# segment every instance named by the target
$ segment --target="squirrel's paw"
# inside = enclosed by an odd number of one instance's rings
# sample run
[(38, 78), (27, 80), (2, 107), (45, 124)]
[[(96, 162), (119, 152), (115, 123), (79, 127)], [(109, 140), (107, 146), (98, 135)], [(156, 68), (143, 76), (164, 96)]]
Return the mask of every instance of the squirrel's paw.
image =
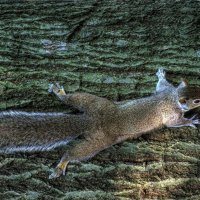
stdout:
[(49, 88), (48, 91), (49, 93), (53, 93), (57, 95), (66, 95), (65, 91), (64, 90), (63, 86), (60, 86), (59, 83), (55, 83), (57, 84), (49, 84)]
[(54, 84), (49, 84), (48, 91), (49, 93), (53, 93)]
[(190, 126), (194, 128), (196, 128), (196, 126), (194, 126), (200, 124), (200, 119), (197, 119), (196, 116), (198, 115), (194, 115), (191, 119), (190, 117), (191, 122)]
[(166, 73), (165, 72), (163, 68), (159, 68), (156, 74), (157, 75), (159, 79), (161, 79), (165, 78)]
[(51, 179), (59, 177), (62, 175), (65, 175), (66, 169), (69, 162), (70, 161), (61, 161), (54, 170), (53, 172), (49, 177), (49, 179)]

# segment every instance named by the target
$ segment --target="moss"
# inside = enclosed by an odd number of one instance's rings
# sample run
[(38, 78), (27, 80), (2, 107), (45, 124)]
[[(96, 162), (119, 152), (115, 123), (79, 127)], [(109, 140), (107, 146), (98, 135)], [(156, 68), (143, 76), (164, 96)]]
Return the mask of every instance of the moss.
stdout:
[[(139, 0), (133, 1), (63, 1), (47, 1), (16, 1), (2, 0), (0, 6), (1, 19), (0, 56), (0, 109), (18, 109), (34, 111), (66, 111), (66, 107), (46, 92), (50, 82), (60, 82), (68, 92), (83, 91), (116, 100), (121, 100), (146, 96), (151, 94), (154, 90), (157, 79), (155, 73), (158, 67), (162, 66), (167, 70), (169, 79), (177, 85), (181, 78), (186, 78), (192, 85), (200, 85), (199, 72), (199, 50), (200, 36), (199, 18), (200, 7), (198, 1), (143, 1)], [(131, 140), (114, 146), (104, 151), (87, 163), (75, 164), (70, 164), (67, 175), (56, 180), (48, 180), (49, 169), (54, 167), (63, 153), (62, 148), (52, 152), (27, 154), (1, 155), (1, 178), (0, 199), (128, 199), (199, 199), (199, 157), (200, 153), (198, 129), (182, 128), (178, 129), (163, 129), (144, 136), (136, 140)]]
[(76, 192), (78, 191), (73, 192), (69, 192), (64, 195), (66, 196), (60, 199), (67, 200), (85, 200), (83, 199), (88, 200), (86, 199), (96, 200), (100, 199), (105, 200), (103, 199), (107, 200), (111, 200), (109, 199), (113, 200), (117, 198), (113, 196), (115, 195), (108, 194), (102, 191), (93, 191), (87, 190), (89, 191), (82, 191)]

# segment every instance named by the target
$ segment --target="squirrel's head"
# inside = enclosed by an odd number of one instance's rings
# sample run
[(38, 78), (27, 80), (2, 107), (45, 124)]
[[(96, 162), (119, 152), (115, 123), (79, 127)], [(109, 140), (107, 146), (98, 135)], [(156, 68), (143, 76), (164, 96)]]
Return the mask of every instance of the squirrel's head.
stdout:
[(194, 86), (189, 86), (186, 81), (182, 81), (180, 85), (179, 85), (177, 89), (179, 98), (179, 101), (183, 109), (183, 110), (188, 111), (198, 107), (200, 107), (200, 87)]

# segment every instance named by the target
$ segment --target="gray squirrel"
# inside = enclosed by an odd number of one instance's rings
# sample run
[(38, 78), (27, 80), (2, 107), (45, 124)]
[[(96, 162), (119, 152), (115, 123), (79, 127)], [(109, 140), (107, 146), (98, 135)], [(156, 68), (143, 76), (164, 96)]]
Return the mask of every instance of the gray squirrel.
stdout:
[[(49, 178), (55, 178), (65, 174), (66, 168), (69, 162), (87, 160), (106, 148), (130, 138), (136, 138), (147, 132), (164, 127), (176, 127), (189, 126), (196, 128), (196, 124), (200, 124), (200, 120), (194, 116), (190, 118), (185, 118), (184, 113), (192, 109), (200, 106), (200, 87), (190, 86), (183, 80), (178, 87), (175, 87), (166, 80), (165, 72), (161, 67), (156, 74), (159, 78), (156, 88), (156, 92), (151, 96), (139, 99), (117, 102), (113, 102), (105, 98), (86, 93), (82, 93), (66, 94), (63, 88), (58, 84), (51, 84), (49, 87), (49, 92), (54, 94), (62, 101), (66, 104), (76, 108), (83, 113), (81, 114), (51, 113), (42, 113), (7, 111), (0, 112), (0, 152), (4, 153), (44, 151), (48, 151), (57, 147), (65, 145), (74, 140), (79, 141), (67, 150), (64, 154), (61, 160)], [(83, 140), (77, 137), (83, 135)]]

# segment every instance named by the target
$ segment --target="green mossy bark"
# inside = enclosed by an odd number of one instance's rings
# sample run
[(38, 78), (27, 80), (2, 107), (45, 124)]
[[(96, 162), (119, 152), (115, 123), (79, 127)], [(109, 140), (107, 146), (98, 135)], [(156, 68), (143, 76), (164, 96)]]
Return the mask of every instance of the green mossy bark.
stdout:
[[(191, 0), (185, 1), (159, 1), (129, 0), (125, 1), (109, 0), (66, 1), (62, 0), (40, 1), (21, 1), (1, 0), (0, 7), (0, 110), (8, 109), (38, 111), (63, 111), (67, 108), (53, 97), (47, 94), (47, 90), (49, 82), (60, 82), (68, 92), (82, 91), (106, 97), (115, 101), (146, 96), (151, 94), (154, 90), (156, 82), (155, 70), (161, 65), (167, 70), (169, 79), (176, 85), (182, 77), (187, 78), (192, 85), (200, 85), (200, 14), (200, 2)], [(63, 148), (53, 152), (6, 155), (0, 155), (0, 199), (120, 199), (200, 199), (200, 140), (199, 129), (185, 128), (165, 129), (143, 136), (136, 140), (131, 140), (109, 148), (87, 162), (69, 165), (67, 176), (54, 180), (48, 180), (49, 170), (56, 165), (63, 153)]]

